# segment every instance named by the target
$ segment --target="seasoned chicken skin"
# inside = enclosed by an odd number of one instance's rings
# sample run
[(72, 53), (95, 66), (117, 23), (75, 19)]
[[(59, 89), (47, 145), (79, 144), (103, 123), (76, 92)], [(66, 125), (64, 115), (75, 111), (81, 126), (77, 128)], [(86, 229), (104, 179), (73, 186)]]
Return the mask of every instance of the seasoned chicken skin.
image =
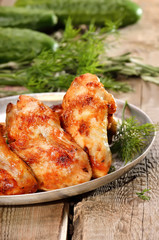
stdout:
[(38, 184), (32, 173), (30, 168), (14, 153), (10, 150), (3, 137), (1, 131), (0, 132), (0, 195), (9, 195), (20, 194), (33, 193), (37, 191)]
[(60, 126), (59, 116), (50, 109), (50, 108), (37, 100), (29, 96), (20, 96), (16, 105), (10, 104), (7, 107), (7, 113), (6, 122), (8, 137), (11, 149), (25, 161), (32, 169), (39, 183), (39, 189), (46, 190), (52, 190), (82, 183), (91, 179), (92, 173), (91, 167), (87, 155), (73, 140)]
[[(62, 115), (63, 111), (62, 104), (57, 104), (59, 105), (53, 105), (50, 107), (53, 111), (57, 113), (61, 121), (61, 125), (62, 123)], [(108, 130), (115, 127), (117, 123), (116, 122), (115, 118), (114, 118), (113, 114), (108, 114), (108, 123), (107, 128)], [(113, 133), (116, 134), (116, 131)]]
[(111, 165), (112, 158), (110, 150), (108, 143), (107, 135), (108, 115), (112, 115), (116, 110), (116, 105), (113, 96), (106, 91), (103, 86), (100, 82), (98, 78), (94, 75), (88, 73), (75, 78), (63, 99), (62, 105), (63, 109), (62, 117), (64, 129), (73, 137), (77, 144), (79, 144), (87, 153), (89, 157), (91, 164), (94, 178), (101, 177), (107, 174)]
[(6, 124), (1, 122), (0, 125), (0, 130), (3, 137), (6, 137)]

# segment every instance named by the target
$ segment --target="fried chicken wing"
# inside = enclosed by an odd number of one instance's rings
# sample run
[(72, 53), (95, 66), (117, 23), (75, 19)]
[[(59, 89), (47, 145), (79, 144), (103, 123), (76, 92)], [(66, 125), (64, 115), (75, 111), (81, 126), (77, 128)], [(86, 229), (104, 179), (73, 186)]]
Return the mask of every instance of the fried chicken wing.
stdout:
[(19, 194), (32, 193), (37, 191), (38, 184), (32, 173), (30, 168), (14, 153), (11, 151), (6, 143), (4, 138), (2, 137), (2, 133), (0, 130), (0, 195), (10, 195)]
[(100, 82), (98, 78), (94, 75), (88, 73), (75, 78), (63, 99), (62, 105), (63, 109), (62, 117), (64, 129), (73, 137), (77, 144), (79, 144), (87, 153), (89, 157), (91, 164), (93, 173), (93, 177), (96, 178), (106, 175), (108, 172), (111, 164), (112, 158), (110, 150), (108, 143), (107, 135), (108, 115), (112, 115), (116, 110), (116, 105), (113, 96), (106, 91), (103, 86)]
[(91, 167), (86, 153), (74, 141), (60, 126), (60, 121), (58, 115), (47, 106), (35, 99), (29, 96), (20, 96), (16, 105), (10, 104), (7, 107), (7, 113), (6, 122), (8, 138), (11, 149), (25, 161), (32, 169), (39, 183), (39, 189), (46, 190), (51, 190), (78, 184), (90, 180), (92, 175)]

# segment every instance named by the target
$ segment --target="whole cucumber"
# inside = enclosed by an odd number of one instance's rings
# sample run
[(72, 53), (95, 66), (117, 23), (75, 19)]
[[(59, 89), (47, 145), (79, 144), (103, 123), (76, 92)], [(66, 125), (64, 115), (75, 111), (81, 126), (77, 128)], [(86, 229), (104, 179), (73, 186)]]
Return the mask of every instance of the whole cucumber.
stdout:
[(47, 31), (53, 28), (57, 23), (57, 18), (53, 12), (54, 11), (52, 11), (45, 9), (46, 10), (38, 9), (28, 9), (24, 8), (10, 7), (0, 6), (0, 27), (8, 27), (23, 28), (27, 28), (35, 30), (43, 31)]
[(11, 61), (22, 61), (31, 60), (41, 53), (43, 49), (53, 50), (53, 51), (57, 49), (57, 44), (54, 40), (54, 39), (43, 33), (38, 32), (28, 29), (8, 28), (0, 28), (0, 63), (3, 63)]
[(107, 19), (114, 21), (120, 20), (121, 22), (120, 26), (125, 26), (137, 22), (140, 18), (142, 14), (142, 9), (135, 3), (129, 0), (17, 0), (16, 6), (21, 6), (45, 8), (52, 9), (58, 17), (59, 23), (63, 25), (66, 19), (70, 16), (72, 19), (74, 24), (89, 24), (93, 21), (98, 25), (103, 25)]

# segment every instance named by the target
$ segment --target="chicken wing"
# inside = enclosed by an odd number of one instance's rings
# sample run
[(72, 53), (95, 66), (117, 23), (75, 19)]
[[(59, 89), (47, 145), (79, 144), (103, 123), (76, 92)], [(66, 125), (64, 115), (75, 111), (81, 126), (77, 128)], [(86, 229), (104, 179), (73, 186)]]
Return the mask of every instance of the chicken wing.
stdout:
[(73, 137), (77, 144), (79, 144), (87, 153), (89, 157), (91, 164), (93, 173), (93, 177), (96, 178), (106, 175), (108, 173), (111, 163), (112, 159), (110, 149), (108, 143), (107, 136), (108, 114), (112, 115), (116, 110), (116, 105), (113, 96), (106, 91), (103, 86), (100, 82), (98, 78), (94, 75), (88, 73), (75, 78), (63, 99), (62, 105), (63, 109), (62, 117), (64, 129)]
[(6, 122), (8, 137), (11, 149), (25, 161), (32, 169), (39, 183), (39, 189), (46, 190), (51, 190), (78, 184), (90, 180), (92, 175), (91, 167), (87, 155), (74, 141), (60, 126), (59, 116), (50, 109), (50, 108), (37, 100), (29, 96), (20, 96), (16, 106), (10, 103), (7, 107), (7, 113)]
[(14, 153), (11, 151), (5, 141), (6, 140), (2, 137), (1, 128), (0, 131), (0, 195), (10, 195), (19, 194), (32, 193), (37, 191), (38, 184), (32, 173), (30, 168)]

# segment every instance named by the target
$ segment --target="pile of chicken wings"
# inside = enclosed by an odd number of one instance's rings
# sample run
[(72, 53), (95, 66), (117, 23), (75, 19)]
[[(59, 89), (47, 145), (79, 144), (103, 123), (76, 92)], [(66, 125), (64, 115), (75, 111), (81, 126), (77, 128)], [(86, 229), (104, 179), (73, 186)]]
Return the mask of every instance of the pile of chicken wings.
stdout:
[(113, 121), (113, 115), (116, 110), (116, 104), (113, 96), (104, 89), (97, 76), (87, 73), (75, 78), (64, 97), (61, 105), (49, 107), (31, 96), (21, 95), (16, 105), (9, 103), (6, 110), (6, 122), (0, 125), (0, 195), (9, 195), (33, 193), (39, 190), (43, 190), (47, 191), (66, 187), (79, 184), (90, 180), (93, 178), (98, 178), (107, 174), (111, 165), (112, 157), (108, 142), (107, 129), (110, 129)]

